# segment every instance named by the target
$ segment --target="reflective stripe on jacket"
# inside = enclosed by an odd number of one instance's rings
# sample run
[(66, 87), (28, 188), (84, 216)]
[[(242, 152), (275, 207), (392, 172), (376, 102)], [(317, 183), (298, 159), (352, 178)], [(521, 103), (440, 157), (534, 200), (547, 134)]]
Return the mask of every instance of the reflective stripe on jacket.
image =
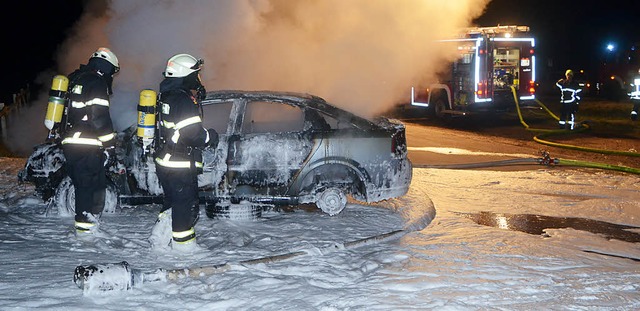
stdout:
[(109, 98), (109, 88), (107, 82), (103, 76), (87, 66), (81, 66), (80, 68), (69, 75), (70, 80), (69, 105), (67, 121), (68, 125), (67, 131), (64, 135), (62, 144), (75, 144), (101, 146), (105, 145), (110, 146), (114, 145), (115, 141), (115, 136), (109, 110), (110, 105)]
[(561, 94), (561, 98), (560, 103), (568, 103), (579, 102), (581, 99), (578, 94), (583, 90), (579, 88), (578, 84), (572, 81), (561, 79), (556, 84), (557, 87), (560, 88)]
[(191, 167), (202, 168), (202, 158), (200, 150), (207, 146), (210, 139), (208, 131), (203, 128), (201, 119), (199, 106), (195, 99), (187, 90), (181, 89), (172, 89), (160, 94), (160, 128), (161, 136), (165, 138), (165, 143), (161, 150), (159, 151), (155, 160), (157, 164), (165, 167), (178, 168), (189, 168)]

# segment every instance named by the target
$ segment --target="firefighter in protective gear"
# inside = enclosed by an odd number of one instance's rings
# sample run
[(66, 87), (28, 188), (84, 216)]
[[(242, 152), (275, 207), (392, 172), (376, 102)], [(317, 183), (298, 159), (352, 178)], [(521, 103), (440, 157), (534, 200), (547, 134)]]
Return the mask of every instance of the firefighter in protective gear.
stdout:
[(62, 134), (62, 147), (66, 162), (66, 171), (71, 179), (75, 190), (75, 228), (78, 233), (91, 233), (96, 227), (98, 218), (104, 208), (107, 183), (105, 163), (108, 157), (114, 158), (115, 136), (109, 111), (113, 77), (119, 70), (119, 63), (116, 55), (107, 48), (100, 48), (91, 55), (87, 64), (81, 66), (69, 75), (69, 97), (67, 121), (66, 128)]
[(570, 69), (565, 72), (565, 79), (560, 79), (555, 85), (560, 89), (561, 95), (560, 104), (561, 102), (561, 114), (559, 122), (559, 127), (562, 129), (568, 129), (572, 130), (576, 128), (576, 114), (578, 110), (580, 98), (579, 94), (582, 90), (577, 82), (573, 78), (574, 74), (572, 70)]
[(638, 75), (634, 78), (632, 86), (632, 89), (629, 95), (632, 102), (634, 104), (630, 116), (631, 120), (636, 121), (638, 120), (638, 115), (640, 108), (640, 68), (638, 71)]
[(200, 104), (206, 94), (205, 89), (200, 80), (200, 71), (204, 62), (188, 54), (177, 54), (169, 59), (164, 74), (165, 79), (160, 84), (158, 104), (159, 120), (160, 147), (155, 158), (157, 175), (162, 186), (164, 194), (163, 208), (156, 223), (156, 227), (171, 214), (171, 240), (168, 241), (173, 249), (188, 251), (196, 247), (196, 235), (194, 227), (199, 217), (199, 204), (197, 176), (202, 168), (202, 155), (201, 150), (208, 146), (217, 146), (218, 136), (214, 129), (207, 130), (202, 125), (202, 112)]

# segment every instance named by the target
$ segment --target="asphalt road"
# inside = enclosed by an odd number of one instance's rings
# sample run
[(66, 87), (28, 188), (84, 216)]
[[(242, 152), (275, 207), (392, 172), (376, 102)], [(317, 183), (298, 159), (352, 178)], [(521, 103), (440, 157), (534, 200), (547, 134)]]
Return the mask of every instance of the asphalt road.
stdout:
[[(452, 122), (443, 122), (426, 118), (398, 118), (406, 124), (407, 132), (407, 141), (409, 149), (409, 156), (415, 166), (430, 165), (444, 165), (486, 162), (528, 158), (541, 158), (543, 152), (547, 152), (551, 158), (557, 158), (625, 166), (640, 169), (640, 157), (635, 157), (589, 152), (568, 148), (545, 145), (535, 141), (534, 137), (539, 134), (525, 129), (516, 117), (511, 118), (508, 115), (490, 120), (484, 119), (459, 119)], [(634, 137), (603, 135), (588, 130), (583, 133), (570, 133), (556, 137), (545, 138), (545, 140), (564, 145), (590, 148), (594, 149), (638, 152), (640, 148), (640, 141)], [(524, 164), (499, 167), (490, 167), (486, 169), (509, 170), (532, 169), (540, 169), (539, 165)]]

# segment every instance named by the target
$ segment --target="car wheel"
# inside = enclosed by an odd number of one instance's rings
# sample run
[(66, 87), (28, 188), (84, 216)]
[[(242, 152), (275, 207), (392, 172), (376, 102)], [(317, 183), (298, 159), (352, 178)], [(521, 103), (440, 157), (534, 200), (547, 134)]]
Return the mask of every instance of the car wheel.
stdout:
[[(66, 216), (75, 216), (75, 189), (70, 178), (67, 175), (61, 182), (56, 189), (53, 198), (53, 204), (59, 215)], [(118, 201), (118, 196), (114, 185), (108, 183), (105, 199), (105, 205), (102, 213), (115, 213)]]
[(262, 215), (262, 206), (258, 204), (254, 204), (249, 202), (243, 201), (238, 204), (234, 204), (229, 202), (217, 203), (207, 203), (205, 206), (205, 211), (208, 218), (215, 219), (247, 220), (254, 220), (259, 219)]
[(337, 215), (339, 213), (345, 208), (347, 201), (346, 193), (342, 190), (334, 187), (331, 187), (324, 190), (318, 194), (316, 202), (315, 201), (316, 206), (324, 212), (331, 216)]

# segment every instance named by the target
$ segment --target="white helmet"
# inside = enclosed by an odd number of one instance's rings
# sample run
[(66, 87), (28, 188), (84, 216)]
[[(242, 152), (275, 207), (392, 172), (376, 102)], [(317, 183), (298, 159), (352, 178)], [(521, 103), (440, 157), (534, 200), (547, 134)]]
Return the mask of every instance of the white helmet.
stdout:
[(109, 49), (104, 47), (100, 47), (99, 49), (92, 54), (91, 58), (99, 58), (104, 59), (110, 63), (115, 67), (115, 72), (118, 72), (120, 68), (118, 60), (115, 54)]
[(205, 62), (201, 59), (197, 59), (189, 54), (177, 54), (170, 58), (167, 63), (166, 69), (164, 73), (164, 77), (185, 77), (192, 73), (200, 70), (202, 65)]

